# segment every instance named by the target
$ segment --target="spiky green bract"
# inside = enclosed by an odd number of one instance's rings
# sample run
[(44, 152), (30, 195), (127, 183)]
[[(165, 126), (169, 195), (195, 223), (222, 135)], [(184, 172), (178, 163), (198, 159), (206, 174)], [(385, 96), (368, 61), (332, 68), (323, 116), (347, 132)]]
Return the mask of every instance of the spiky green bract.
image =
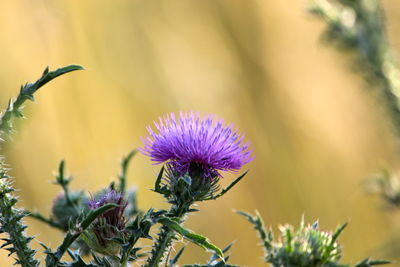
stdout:
[(219, 180), (217, 177), (213, 179), (201, 179), (193, 178), (187, 174), (183, 176), (178, 175), (167, 169), (167, 174), (164, 180), (164, 185), (162, 188), (162, 192), (163, 196), (167, 199), (170, 204), (177, 205), (183, 205), (186, 203), (192, 203), (196, 201), (202, 201), (212, 197), (219, 189)]
[(324, 36), (328, 43), (337, 43), (341, 49), (346, 49), (354, 52), (356, 59), (356, 67), (362, 71), (369, 84), (376, 85), (380, 91), (391, 112), (393, 121), (398, 133), (400, 134), (400, 73), (394, 59), (393, 53), (387, 40), (384, 15), (381, 5), (381, 1), (377, 0), (359, 0), (355, 1), (347, 0), (313, 0), (311, 11), (324, 20), (328, 24)]
[(171, 267), (175, 266), (175, 265), (179, 260), (186, 248), (186, 246), (183, 246), (175, 255), (175, 256), (168, 261), (168, 265), (166, 266)]
[(189, 175), (188, 173), (182, 176), (177, 173), (166, 164), (166, 167), (162, 167), (156, 180), (154, 191), (162, 195), (172, 204), (179, 204), (179, 202), (191, 202), (211, 200), (215, 200), (229, 192), (235, 185), (245, 177), (248, 172), (247, 171), (234, 180), (229, 186), (221, 190), (219, 184), (219, 177), (215, 177), (212, 179), (199, 179), (195, 174)]
[(34, 257), (35, 251), (30, 248), (29, 244), (33, 237), (27, 237), (24, 233), (26, 226), (22, 223), (22, 219), (27, 215), (25, 212), (14, 207), (18, 200), (11, 194), (14, 190), (9, 179), (12, 178), (7, 174), (7, 170), (4, 160), (4, 158), (0, 157), (0, 230), (1, 233), (7, 233), (8, 237), (4, 238), (5, 243), (2, 244), (1, 248), (4, 248), (9, 251), (9, 256), (15, 253), (17, 256), (15, 263), (25, 267), (38, 266), (39, 262)]
[[(334, 232), (324, 231), (320, 230), (318, 221), (310, 225), (305, 225), (303, 218), (299, 227), (296, 231), (292, 225), (283, 225), (279, 227), (280, 235), (280, 239), (274, 239), (272, 230), (266, 230), (262, 219), (258, 213), (254, 216), (244, 212), (236, 212), (244, 217), (252, 224), (258, 233), (265, 251), (265, 261), (275, 267), (350, 267), (339, 263), (342, 255), (341, 247), (338, 242), (338, 238), (347, 224), (340, 225)], [(355, 267), (381, 265), (389, 263), (388, 261), (380, 260), (373, 261), (366, 259), (355, 265)]]

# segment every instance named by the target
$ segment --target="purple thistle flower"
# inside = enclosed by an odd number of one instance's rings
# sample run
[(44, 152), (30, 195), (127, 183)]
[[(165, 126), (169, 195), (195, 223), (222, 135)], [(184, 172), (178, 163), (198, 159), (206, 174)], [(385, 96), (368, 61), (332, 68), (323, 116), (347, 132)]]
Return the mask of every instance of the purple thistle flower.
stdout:
[(200, 117), (199, 113), (187, 112), (189, 113), (180, 113), (178, 118), (172, 113), (154, 123), (157, 133), (149, 126), (147, 128), (149, 135), (146, 139), (143, 139), (144, 147), (139, 149), (142, 153), (150, 157), (156, 164), (167, 163), (170, 168), (179, 175), (195, 173), (207, 178), (217, 177), (221, 176), (220, 171), (237, 171), (244, 165), (252, 160), (251, 151), (248, 143), (242, 144), (243, 136), (239, 134), (232, 124), (225, 125), (222, 119), (219, 119), (212, 115)]

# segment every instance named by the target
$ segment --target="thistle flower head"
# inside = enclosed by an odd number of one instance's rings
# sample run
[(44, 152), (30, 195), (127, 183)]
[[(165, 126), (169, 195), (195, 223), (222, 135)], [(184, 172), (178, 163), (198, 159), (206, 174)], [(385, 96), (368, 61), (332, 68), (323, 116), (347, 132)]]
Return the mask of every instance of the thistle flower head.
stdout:
[(187, 174), (191, 176), (198, 176), (207, 178), (220, 177), (220, 171), (237, 171), (245, 164), (252, 160), (251, 151), (248, 149), (249, 143), (242, 144), (243, 136), (239, 134), (232, 124), (228, 125), (224, 124), (223, 120), (219, 119), (212, 115), (200, 117), (199, 113), (187, 112), (189, 113), (180, 113), (178, 118), (172, 113), (154, 123), (157, 132), (150, 127), (146, 127), (150, 135), (143, 140), (144, 146), (140, 151), (151, 158), (156, 164), (163, 163), (167, 163), (172, 170), (181, 176)]
[(125, 225), (124, 211), (127, 205), (127, 204), (122, 195), (116, 191), (112, 189), (108, 190), (102, 195), (97, 199), (93, 199), (88, 201), (88, 205), (90, 209), (94, 210), (107, 204), (113, 203), (119, 205), (114, 208), (109, 210), (101, 215), (99, 219), (104, 219), (107, 224), (114, 227), (119, 230), (123, 229)]
[(119, 251), (121, 247), (121, 244), (113, 240), (116, 238), (124, 239), (126, 236), (125, 227), (126, 221), (124, 215), (124, 211), (127, 205), (127, 203), (121, 194), (113, 189), (108, 189), (97, 197), (89, 200), (87, 204), (90, 209), (94, 210), (107, 204), (113, 203), (117, 205), (116, 207), (105, 212), (94, 221), (88, 230), (84, 233), (83, 238), (89, 247), (96, 251), (105, 255), (116, 255)]

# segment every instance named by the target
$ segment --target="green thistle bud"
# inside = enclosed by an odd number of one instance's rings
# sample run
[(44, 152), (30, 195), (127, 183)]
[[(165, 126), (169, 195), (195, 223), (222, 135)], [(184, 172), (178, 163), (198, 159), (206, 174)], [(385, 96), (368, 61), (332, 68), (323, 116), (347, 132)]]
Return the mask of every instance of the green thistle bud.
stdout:
[(78, 217), (82, 215), (82, 213), (86, 213), (89, 209), (86, 204), (88, 200), (83, 191), (73, 191), (68, 195), (69, 199), (65, 198), (65, 194), (61, 194), (56, 197), (53, 202), (52, 212), (52, 216), (55, 222), (62, 226), (65, 231), (68, 231), (70, 224), (78, 219)]

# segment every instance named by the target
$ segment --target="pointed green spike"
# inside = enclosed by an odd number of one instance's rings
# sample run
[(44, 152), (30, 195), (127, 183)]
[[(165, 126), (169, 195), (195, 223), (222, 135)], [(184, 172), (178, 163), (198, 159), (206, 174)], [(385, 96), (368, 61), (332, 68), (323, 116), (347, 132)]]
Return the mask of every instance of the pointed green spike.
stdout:
[(246, 171), (232, 182), (228, 187), (224, 189), (218, 194), (205, 199), (206, 200), (215, 200), (221, 197), (225, 194), (231, 189), (240, 181), (246, 176), (249, 171)]

